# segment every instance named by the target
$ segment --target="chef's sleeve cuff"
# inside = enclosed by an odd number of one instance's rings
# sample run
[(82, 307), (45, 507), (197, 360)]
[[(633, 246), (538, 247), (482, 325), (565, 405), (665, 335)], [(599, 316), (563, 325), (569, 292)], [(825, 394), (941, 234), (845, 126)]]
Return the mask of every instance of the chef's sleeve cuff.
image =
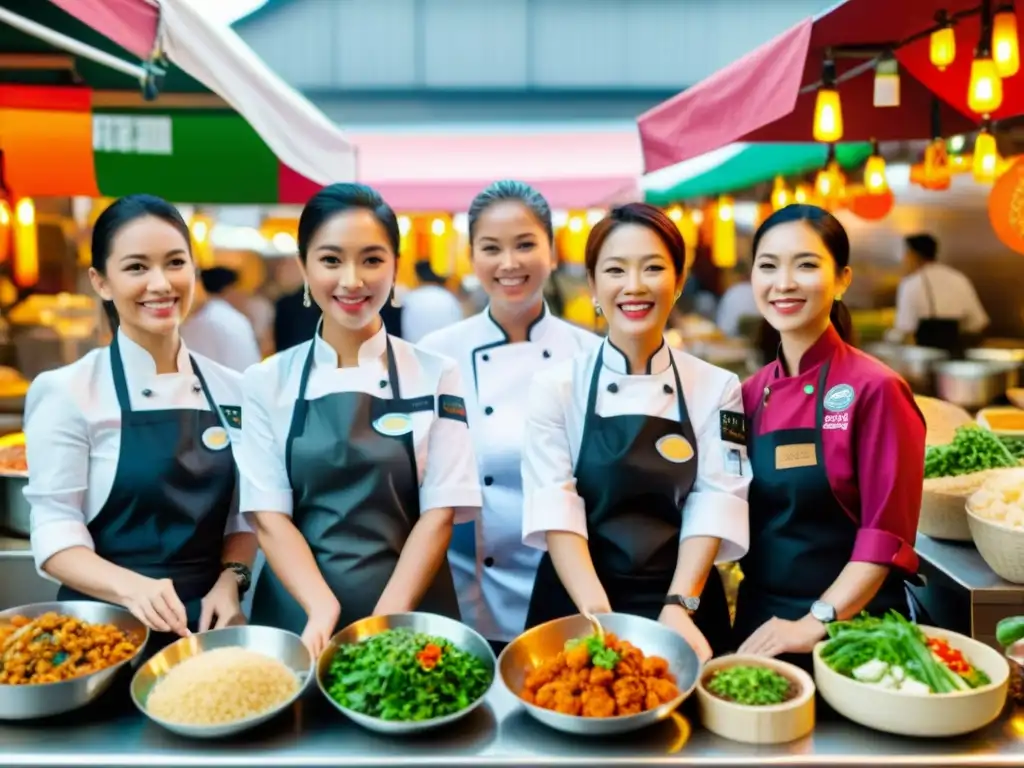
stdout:
[(866, 562), (893, 567), (909, 574), (917, 573), (919, 563), (917, 554), (912, 545), (890, 532), (878, 529), (863, 528), (858, 531), (851, 558), (852, 562)]
[(291, 491), (261, 489), (242, 476), (241, 482), (239, 508), (242, 513), (275, 512), (291, 516), (293, 511), (293, 496)]
[(706, 491), (690, 493), (683, 507), (683, 519), (680, 537), (681, 541), (693, 537), (710, 537), (719, 538), (721, 542), (716, 558), (716, 563), (724, 563), (737, 561), (745, 555), (749, 548), (749, 507), (747, 501), (732, 494)]
[(454, 524), (472, 521), (477, 517), (482, 506), (482, 495), (478, 486), (420, 487), (420, 509), (424, 512), (434, 509), (451, 508), (454, 513)]
[(225, 537), (237, 533), (254, 533), (253, 529), (246, 518), (245, 514), (234, 510), (227, 520), (225, 531)]
[(532, 496), (524, 507), (523, 524), (523, 544), (543, 551), (547, 550), (546, 533), (554, 531), (574, 533), (588, 539), (585, 505), (582, 498), (574, 492), (569, 492), (561, 488), (549, 488), (533, 492)]
[(94, 542), (86, 525), (79, 521), (70, 520), (47, 523), (32, 529), (30, 540), (37, 571), (42, 576), (51, 581), (57, 581), (44, 571), (43, 567), (48, 560), (60, 552), (77, 547), (84, 547), (90, 550), (94, 550)]

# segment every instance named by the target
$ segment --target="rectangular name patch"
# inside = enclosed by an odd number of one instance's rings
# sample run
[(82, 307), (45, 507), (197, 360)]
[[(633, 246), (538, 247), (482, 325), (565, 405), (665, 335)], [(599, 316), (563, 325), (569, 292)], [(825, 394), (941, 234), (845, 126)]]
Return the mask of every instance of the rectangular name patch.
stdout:
[(231, 427), (237, 429), (241, 429), (242, 425), (242, 411), (241, 406), (229, 405), (221, 405), (220, 409), (226, 423)]
[(433, 395), (426, 395), (417, 398), (405, 399), (391, 401), (388, 410), (392, 412), (408, 414), (427, 411), (432, 411), (434, 408), (435, 399)]
[(467, 414), (464, 398), (452, 395), (443, 394), (439, 396), (439, 402), (438, 415), (442, 418), (446, 418), (467, 423)]
[(775, 456), (775, 468), (781, 470), (814, 466), (818, 464), (815, 443), (802, 444), (782, 445), (776, 447)]
[(720, 436), (722, 441), (742, 445), (746, 445), (746, 419), (744, 415), (745, 414), (724, 410), (720, 412)]

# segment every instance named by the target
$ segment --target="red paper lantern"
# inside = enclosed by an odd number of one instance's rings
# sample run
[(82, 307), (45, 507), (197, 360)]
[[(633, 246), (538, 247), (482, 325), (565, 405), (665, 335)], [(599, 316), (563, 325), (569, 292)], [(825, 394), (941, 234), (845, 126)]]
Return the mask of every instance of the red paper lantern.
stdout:
[(1000, 241), (1015, 252), (1024, 254), (1024, 158), (1018, 158), (995, 182), (988, 199), (988, 211), (991, 224)]
[(894, 205), (895, 199), (893, 193), (888, 189), (880, 193), (870, 193), (859, 186), (856, 190), (852, 190), (847, 200), (847, 207), (855, 215), (864, 220), (874, 221), (883, 219), (890, 213)]

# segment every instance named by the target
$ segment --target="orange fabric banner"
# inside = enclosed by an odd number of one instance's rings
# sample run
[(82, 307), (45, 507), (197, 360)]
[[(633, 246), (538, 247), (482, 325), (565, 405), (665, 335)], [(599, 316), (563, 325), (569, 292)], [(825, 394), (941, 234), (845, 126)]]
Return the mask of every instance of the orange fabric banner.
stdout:
[(0, 85), (0, 148), (3, 152), (3, 182), (14, 197), (65, 196), (99, 196), (93, 156), (93, 138), (90, 88)]

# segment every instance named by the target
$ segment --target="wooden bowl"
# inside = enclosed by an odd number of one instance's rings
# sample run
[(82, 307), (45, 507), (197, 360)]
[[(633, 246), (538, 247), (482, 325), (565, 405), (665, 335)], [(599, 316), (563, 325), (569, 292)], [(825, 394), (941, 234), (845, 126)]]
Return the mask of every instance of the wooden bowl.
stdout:
[(1009, 676), (1009, 663), (1003, 655), (986, 645), (963, 635), (934, 627), (919, 625), (920, 630), (927, 636), (945, 639), (951, 647), (961, 651), (969, 662), (989, 676), (991, 683), (973, 690), (943, 694), (918, 694), (878, 688), (859, 682), (832, 670), (821, 658), (821, 651), (828, 641), (817, 644), (813, 652), (814, 675), (818, 690), (826, 702), (841, 715), (854, 722), (874, 730), (911, 737), (948, 737), (966, 734), (986, 726), (998, 717), (1006, 704)]
[[(813, 731), (815, 724), (815, 685), (810, 675), (794, 665), (771, 658), (748, 655), (729, 655), (713, 659), (705, 664), (696, 690), (702, 724), (710, 731), (729, 740), (753, 744), (778, 744), (798, 740)], [(748, 706), (722, 699), (707, 690), (705, 683), (715, 672), (737, 666), (756, 666), (772, 669), (798, 685), (800, 693), (792, 699), (781, 704), (765, 706)]]

